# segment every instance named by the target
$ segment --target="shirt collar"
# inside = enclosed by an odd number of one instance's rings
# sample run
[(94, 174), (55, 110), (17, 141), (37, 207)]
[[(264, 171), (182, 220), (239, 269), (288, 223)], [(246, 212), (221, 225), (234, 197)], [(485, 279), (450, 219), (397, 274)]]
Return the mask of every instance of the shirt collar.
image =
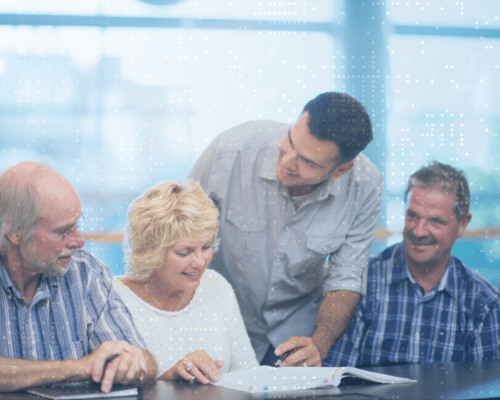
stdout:
[(457, 299), (461, 296), (459, 285), (465, 278), (461, 274), (461, 270), (457, 267), (456, 259), (452, 256), (451, 256), (446, 270), (440, 282), (438, 287), (438, 291), (442, 290), (453, 298)]
[(409, 273), (408, 272), (404, 260), (403, 245), (402, 241), (396, 245), (394, 247), (392, 255), (388, 265), (392, 267), (391, 273), (387, 275), (389, 275), (388, 280), (388, 284), (398, 283), (408, 278)]
[[(398, 243), (394, 249), (392, 262), (393, 268), (392, 273), (388, 281), (389, 284), (396, 283), (407, 279), (412, 283), (416, 284), (407, 267), (404, 259), (403, 242)], [(443, 291), (455, 299), (459, 295), (459, 291), (457, 284), (460, 280), (454, 257), (450, 256), (449, 262), (443, 276), (438, 284), (437, 291)]]
[(15, 288), (8, 273), (7, 272), (3, 263), (3, 261), (0, 257), (0, 284), (3, 288), (7, 292), (11, 287), (13, 291)]
[[(269, 180), (279, 182), (276, 172), (279, 158), (279, 151), (278, 144), (283, 135), (288, 131), (289, 127), (281, 131), (273, 137), (268, 146), (263, 152), (263, 159), (259, 174), (260, 178)], [(320, 185), (319, 189), (318, 200), (324, 199), (330, 194), (335, 196), (339, 194), (341, 189), (341, 184), (340, 180), (342, 177), (338, 179), (329, 179), (325, 185)]]
[[(52, 278), (45, 278), (41, 279), (38, 285), (32, 304), (34, 304), (38, 301), (45, 298), (52, 296), (54, 288), (58, 286), (59, 279), (57, 276)], [(15, 287), (5, 267), (1, 258), (0, 259), (0, 284), (5, 292), (12, 293), (17, 297), (24, 300), (18, 291)]]

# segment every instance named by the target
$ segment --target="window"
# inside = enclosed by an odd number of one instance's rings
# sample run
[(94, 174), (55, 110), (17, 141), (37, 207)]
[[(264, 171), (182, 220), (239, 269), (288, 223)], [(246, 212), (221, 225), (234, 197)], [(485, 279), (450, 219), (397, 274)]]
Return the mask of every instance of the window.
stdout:
[(500, 130), (500, 99), (497, 94), (500, 89), (500, 55), (497, 50), (500, 43), (500, 15), (497, 2), (488, 0), (474, 1), (456, 1), (442, 0), (437, 2), (405, 1), (387, 3), (387, 15), (393, 31), (388, 37), (388, 85), (390, 94), (388, 101), (386, 186), (388, 193), (388, 216), (397, 216), (388, 218), (388, 228), (392, 231), (401, 230), (404, 223), (403, 215), (402, 192), (409, 176), (419, 167), (435, 159), (464, 170), (468, 178), (471, 191), (471, 210), (473, 217), (468, 229), (498, 226), (500, 221), (500, 203), (497, 199), (500, 188), (498, 177), (499, 172)]
[(291, 123), (295, 121), (305, 103), (320, 92), (334, 89), (343, 80), (332, 75), (334, 60), (331, 55), (339, 48), (338, 39), (332, 36), (330, 22), (340, 18), (331, 1), (324, 0), (311, 3), (246, 1), (237, 6), (228, 1), (153, 1), (125, 0), (86, 2), (50, 1), (9, 2), (0, 5), (0, 96), (2, 156), (0, 163), (1, 171), (22, 160), (38, 160), (64, 173), (80, 193), (86, 216), (84, 230), (88, 233), (122, 232), (127, 205), (145, 189), (162, 180), (185, 179), (196, 159), (216, 135), (249, 119), (272, 119)]
[[(85, 215), (84, 232), (89, 234), (122, 233), (127, 205), (146, 188), (161, 180), (185, 179), (198, 156), (216, 135), (246, 120), (267, 119), (293, 123), (306, 102), (324, 90), (346, 91), (362, 101), (372, 118), (375, 138), (365, 152), (386, 176), (380, 228), (393, 233), (403, 230), (403, 190), (410, 174), (433, 159), (464, 169), (471, 183), (473, 219), (468, 229), (488, 228), (490, 232), (500, 225), (499, 177), (500, 156), (500, 57), (499, 53), (500, 27), (498, 0), (463, 0), (364, 2), (342, 0), (280, 1), (119, 0), (72, 2), (61, 0), (32, 0), (0, 3), (0, 137), (1, 145), (0, 172), (22, 160), (39, 160), (64, 173), (81, 194)], [(481, 249), (487, 263), (498, 262), (499, 242), (493, 239)], [(387, 243), (377, 243), (375, 251)]]

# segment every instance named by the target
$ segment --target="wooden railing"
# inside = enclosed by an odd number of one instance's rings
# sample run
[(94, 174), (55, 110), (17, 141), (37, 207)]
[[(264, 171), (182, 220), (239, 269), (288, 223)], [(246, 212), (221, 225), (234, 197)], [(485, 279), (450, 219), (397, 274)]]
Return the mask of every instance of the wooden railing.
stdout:
[[(487, 228), (474, 230), (466, 230), (462, 237), (467, 238), (489, 239), (500, 236), (500, 227), (491, 227)], [(390, 236), (397, 234), (401, 234), (401, 232), (392, 232), (385, 230), (378, 230), (376, 233), (375, 240), (382, 240)]]
[[(489, 228), (480, 229), (474, 230), (465, 230), (463, 237), (466, 238), (489, 239), (500, 236), (500, 227), (491, 227)], [(107, 233), (105, 234), (83, 234), (84, 238), (89, 241), (105, 242), (122, 243), (124, 235), (121, 233)], [(379, 229), (376, 233), (375, 240), (383, 240), (390, 236), (397, 234), (401, 234), (401, 232), (391, 232), (387, 230)]]

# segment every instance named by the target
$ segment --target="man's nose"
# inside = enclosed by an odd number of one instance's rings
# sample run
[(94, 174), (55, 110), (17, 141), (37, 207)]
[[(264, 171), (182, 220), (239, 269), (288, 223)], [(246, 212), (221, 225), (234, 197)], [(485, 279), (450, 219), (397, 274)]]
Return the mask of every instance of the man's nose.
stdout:
[(68, 234), (68, 235), (65, 239), (67, 243), (66, 246), (71, 249), (74, 248), (83, 248), (85, 241), (81, 233), (78, 228), (76, 228)]
[(426, 219), (421, 218), (421, 219), (417, 221), (415, 226), (413, 230), (412, 230), (415, 236), (418, 237), (424, 237), (428, 235), (427, 222), (424, 220)]
[(282, 164), (283, 168), (284, 168), (291, 171), (296, 171), (297, 169), (297, 163), (298, 157), (296, 152), (291, 147), (282, 157)]

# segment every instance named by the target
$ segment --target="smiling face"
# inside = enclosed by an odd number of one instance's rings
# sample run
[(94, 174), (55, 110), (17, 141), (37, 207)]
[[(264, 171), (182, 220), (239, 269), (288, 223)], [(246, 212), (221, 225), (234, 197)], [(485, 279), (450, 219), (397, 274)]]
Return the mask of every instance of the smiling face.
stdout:
[(318, 139), (311, 134), (307, 125), (308, 115), (306, 111), (281, 139), (278, 145), (280, 154), (277, 170), (277, 178), (286, 186), (288, 186), (291, 194), (303, 195), (311, 192), (321, 183), (330, 178), (336, 179), (349, 170), (354, 165), (352, 161), (338, 166), (336, 160), (339, 155), (339, 150), (336, 144), (331, 141), (323, 141)]
[(405, 260), (410, 270), (416, 270), (424, 272), (435, 270), (445, 270), (449, 260), (453, 244), (463, 233), (471, 217), (470, 213), (461, 221), (457, 223), (456, 215), (454, 211), (455, 196), (437, 189), (428, 189), (420, 187), (414, 187), (408, 195), (404, 233), (404, 246)]
[(150, 280), (161, 279), (167, 289), (172, 291), (183, 290), (189, 293), (195, 290), (199, 285), (203, 274), (212, 258), (213, 250), (212, 251), (213, 237), (208, 237), (202, 240), (195, 240), (189, 234), (184, 234), (175, 244), (167, 249), (165, 257), (164, 266), (154, 271)]

